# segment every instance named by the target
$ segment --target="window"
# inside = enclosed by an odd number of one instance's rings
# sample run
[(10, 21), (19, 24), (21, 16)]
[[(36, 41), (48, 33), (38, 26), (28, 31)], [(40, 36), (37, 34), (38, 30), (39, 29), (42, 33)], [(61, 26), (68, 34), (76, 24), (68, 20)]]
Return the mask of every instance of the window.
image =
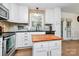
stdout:
[(40, 11), (36, 10), (30, 10), (29, 17), (30, 15), (30, 29), (33, 30), (43, 30), (44, 26), (44, 10), (38, 10)]

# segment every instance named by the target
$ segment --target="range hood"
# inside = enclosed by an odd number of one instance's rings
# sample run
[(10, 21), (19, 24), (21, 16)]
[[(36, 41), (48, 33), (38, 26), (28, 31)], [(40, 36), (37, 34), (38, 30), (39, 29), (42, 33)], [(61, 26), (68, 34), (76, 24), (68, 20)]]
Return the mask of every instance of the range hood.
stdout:
[(4, 5), (0, 4), (0, 20), (5, 20), (9, 19), (9, 11)]

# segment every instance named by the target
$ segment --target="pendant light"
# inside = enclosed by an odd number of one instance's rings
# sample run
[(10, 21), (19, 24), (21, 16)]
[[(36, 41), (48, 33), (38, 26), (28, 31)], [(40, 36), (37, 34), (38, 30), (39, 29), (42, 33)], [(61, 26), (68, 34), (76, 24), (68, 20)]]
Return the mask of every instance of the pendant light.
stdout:
[(77, 20), (79, 23), (79, 16), (77, 16)]
[(40, 8), (36, 7), (35, 14), (33, 15), (38, 16), (39, 16), (39, 9)]

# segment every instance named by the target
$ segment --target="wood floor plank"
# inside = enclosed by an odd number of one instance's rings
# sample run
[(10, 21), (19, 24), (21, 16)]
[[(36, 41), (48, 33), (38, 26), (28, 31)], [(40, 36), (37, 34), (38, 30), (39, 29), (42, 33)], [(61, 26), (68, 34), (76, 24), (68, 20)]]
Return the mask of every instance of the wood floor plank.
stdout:
[(28, 48), (24, 49), (17, 49), (16, 52), (15, 56), (32, 56), (32, 48)]

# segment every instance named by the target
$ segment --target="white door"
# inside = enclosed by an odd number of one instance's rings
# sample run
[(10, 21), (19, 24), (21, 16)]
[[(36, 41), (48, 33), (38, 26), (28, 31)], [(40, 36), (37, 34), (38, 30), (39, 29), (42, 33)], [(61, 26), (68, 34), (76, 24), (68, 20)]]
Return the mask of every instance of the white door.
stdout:
[(63, 37), (63, 28), (64, 24), (63, 26), (64, 22), (62, 21), (61, 21), (61, 37)]
[(67, 39), (71, 39), (71, 23), (72, 22), (68, 21), (66, 23), (66, 35)]

